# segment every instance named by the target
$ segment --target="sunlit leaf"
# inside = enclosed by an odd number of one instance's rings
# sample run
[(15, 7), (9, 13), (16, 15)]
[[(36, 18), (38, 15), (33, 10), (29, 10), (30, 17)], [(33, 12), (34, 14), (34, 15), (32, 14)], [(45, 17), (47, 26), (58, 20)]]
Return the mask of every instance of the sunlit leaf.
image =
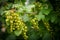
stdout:
[(37, 16), (36, 14), (36, 18), (39, 20), (44, 20), (45, 19), (45, 15), (44, 15), (40, 12)]
[(13, 32), (15, 33), (14, 34), (17, 36), (19, 36), (22, 32), (22, 30), (19, 31), (17, 30)]
[(24, 22), (29, 21), (29, 18), (27, 14), (24, 14), (26, 15), (22, 16), (22, 18)]

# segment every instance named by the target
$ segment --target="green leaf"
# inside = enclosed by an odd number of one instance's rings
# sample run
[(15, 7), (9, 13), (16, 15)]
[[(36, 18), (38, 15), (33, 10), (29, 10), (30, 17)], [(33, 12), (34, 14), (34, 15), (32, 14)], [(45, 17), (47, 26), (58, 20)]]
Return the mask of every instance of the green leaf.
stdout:
[(47, 10), (43, 10), (43, 12), (46, 16), (47, 15), (51, 12), (50, 11), (48, 8)]
[(32, 12), (32, 8), (36, 7), (34, 6), (36, 5), (30, 5), (26, 6), (26, 11), (27, 13), (31, 13)]
[(14, 33), (16, 36), (19, 36), (22, 32), (23, 27), (19, 30), (15, 30)]
[(45, 32), (42, 40), (51, 40), (51, 34), (47, 32), (46, 33)]
[(56, 18), (54, 15), (52, 18), (51, 16), (51, 22), (55, 22)]
[(22, 16), (22, 18), (24, 22), (29, 21), (29, 18), (27, 14), (26, 14)]
[(45, 15), (44, 15), (40, 12), (39, 14), (35, 16), (38, 20), (38, 21), (43, 20), (45, 19)]
[(13, 32), (15, 33), (14, 34), (17, 36), (19, 36), (22, 32), (22, 30), (19, 31), (17, 30)]
[[(51, 11), (52, 10), (50, 5), (46, 4), (45, 5), (44, 3), (43, 8), (41, 11), (43, 14), (48, 15)], [(50, 7), (49, 8), (49, 6), (50, 6)]]
[(8, 40), (16, 40), (16, 36), (14, 35), (10, 35), (5, 39)]

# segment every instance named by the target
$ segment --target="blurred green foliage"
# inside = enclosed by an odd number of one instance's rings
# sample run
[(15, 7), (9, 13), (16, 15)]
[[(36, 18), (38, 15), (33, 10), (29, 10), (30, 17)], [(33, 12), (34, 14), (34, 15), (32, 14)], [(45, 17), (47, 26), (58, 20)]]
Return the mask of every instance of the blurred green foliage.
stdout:
[[(2, 24), (7, 24), (5, 22), (5, 14), (4, 16), (6, 10), (7, 11), (8, 11), (12, 9), (15, 9), (15, 12), (20, 15), (20, 16), (23, 21), (27, 26), (28, 28), (28, 32), (27, 33), (28, 39), (26, 40), (59, 40), (60, 34), (59, 36), (60, 26), (60, 11), (58, 9), (60, 9), (60, 8), (58, 8), (59, 6), (56, 8), (56, 11), (53, 10), (53, 6), (50, 2), (49, 0), (28, 0), (30, 1), (24, 0), (0, 0), (0, 26), (1, 24), (0, 29), (0, 33), (1, 37), (0, 35), (0, 40), (24, 40), (23, 36), (22, 38), (22, 33), (19, 31), (17, 31), (13, 33), (8, 33), (11, 31), (7, 32), (7, 29), (8, 30), (11, 28), (6, 29), (6, 31), (4, 32), (1, 31), (2, 27)], [(30, 19), (34, 19), (32, 18), (37, 18), (38, 22), (38, 24), (39, 30), (38, 30), (31, 28), (32, 24), (30, 23)], [(27, 3), (28, 2), (28, 4), (24, 4)], [(28, 15), (29, 15), (29, 16), (28, 17)], [(5, 26), (6, 26), (7, 25), (5, 25)], [(15, 33), (15, 34), (14, 35), (14, 33)], [(21, 34), (20, 35), (20, 33), (21, 33)], [(17, 35), (18, 35), (18, 36), (17, 37)]]

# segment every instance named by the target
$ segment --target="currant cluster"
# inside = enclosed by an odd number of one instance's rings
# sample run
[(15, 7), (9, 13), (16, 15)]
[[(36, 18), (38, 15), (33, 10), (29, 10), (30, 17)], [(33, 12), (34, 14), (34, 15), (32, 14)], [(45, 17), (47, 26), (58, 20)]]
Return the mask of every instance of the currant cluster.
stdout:
[(6, 16), (6, 24), (9, 25), (11, 33), (12, 32), (15, 30), (20, 30), (21, 28), (21, 21), (18, 14), (14, 13), (6, 13), (5, 16), (6, 14), (5, 18)]
[(22, 28), (22, 33), (25, 40), (27, 40), (28, 36), (26, 35), (27, 31), (27, 27), (20, 17), (17, 13), (12, 13), (14, 12), (10, 13), (11, 12), (7, 13), (9, 12), (5, 13), (6, 20), (6, 24), (9, 25), (10, 29), (10, 32), (14, 32), (16, 30), (21, 30)]
[(44, 24), (48, 31), (50, 31), (50, 27), (49, 23), (44, 21)]
[(38, 25), (38, 21), (37, 18), (33, 18), (32, 20), (31, 18), (32, 28), (37, 30), (38, 29), (39, 29)]
[(22, 33), (25, 40), (29, 39), (28, 38), (27, 34), (26, 36), (28, 29), (27, 31), (27, 26), (24, 26), (23, 31)]

